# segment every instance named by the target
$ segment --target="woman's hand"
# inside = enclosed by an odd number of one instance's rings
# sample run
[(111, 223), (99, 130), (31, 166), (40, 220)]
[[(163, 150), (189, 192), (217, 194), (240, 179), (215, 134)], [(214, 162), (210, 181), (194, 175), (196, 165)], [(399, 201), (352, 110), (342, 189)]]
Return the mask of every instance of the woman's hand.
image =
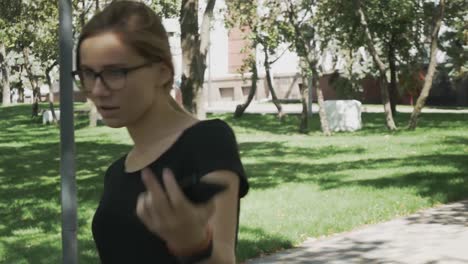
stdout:
[(187, 199), (177, 183), (173, 174), (168, 168), (163, 171), (163, 181), (166, 191), (165, 192), (150, 169), (146, 168), (142, 170), (142, 180), (147, 190), (139, 196), (136, 209), (137, 215), (148, 229), (163, 239), (170, 247), (179, 251), (189, 250), (195, 248), (206, 240), (208, 223), (215, 210), (215, 203), (213, 199), (206, 203), (201, 205), (194, 205)]

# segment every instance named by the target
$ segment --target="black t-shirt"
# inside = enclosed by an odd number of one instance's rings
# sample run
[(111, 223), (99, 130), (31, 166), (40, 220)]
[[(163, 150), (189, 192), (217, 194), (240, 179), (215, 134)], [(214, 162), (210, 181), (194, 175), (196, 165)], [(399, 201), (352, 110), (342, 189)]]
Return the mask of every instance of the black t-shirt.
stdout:
[[(176, 258), (169, 253), (163, 240), (148, 230), (139, 219), (136, 214), (137, 196), (146, 190), (141, 180), (141, 172), (126, 173), (124, 167), (125, 156), (111, 164), (106, 172), (104, 182), (104, 189), (102, 197), (93, 219), (92, 226), (93, 235), (101, 261), (106, 264), (127, 263), (177, 263)], [(239, 199), (247, 194), (249, 186), (239, 155), (237, 143), (232, 129), (224, 122), (218, 119), (199, 122), (184, 131), (175, 143), (162, 155), (150, 165), (153, 171), (161, 172), (163, 168), (170, 168), (178, 180), (184, 177), (200, 177), (216, 170), (228, 170), (237, 174), (240, 179)]]

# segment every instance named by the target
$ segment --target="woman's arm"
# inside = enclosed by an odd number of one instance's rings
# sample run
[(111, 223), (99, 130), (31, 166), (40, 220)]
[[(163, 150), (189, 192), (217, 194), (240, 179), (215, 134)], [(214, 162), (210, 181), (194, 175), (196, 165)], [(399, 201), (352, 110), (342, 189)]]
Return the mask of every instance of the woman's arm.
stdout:
[(138, 216), (148, 229), (166, 241), (169, 250), (175, 255), (185, 259), (193, 254), (201, 253), (208, 248), (207, 231), (210, 227), (213, 232), (211, 241), (213, 246), (210, 257), (199, 262), (205, 264), (217, 263), (235, 264), (235, 245), (239, 183), (239, 177), (233, 172), (221, 170), (209, 173), (202, 177), (202, 181), (212, 183), (224, 184), (228, 188), (203, 205), (192, 204), (185, 196), (176, 182), (174, 175), (167, 169), (163, 174), (163, 180), (166, 187), (166, 193), (149, 169), (144, 169), (142, 173), (142, 179), (147, 189), (138, 199), (136, 211)]
[(221, 263), (232, 264), (236, 263), (235, 253), (236, 235), (236, 230), (238, 218), (237, 214), (237, 210), (239, 199), (238, 193), (239, 191), (239, 177), (234, 173), (230, 171), (215, 171), (202, 177), (202, 181), (210, 183), (215, 183), (224, 185), (229, 187), (226, 190), (215, 197), (215, 211), (211, 218), (209, 223), (213, 230), (213, 249), (211, 257), (199, 263), (208, 264), (217, 264)]

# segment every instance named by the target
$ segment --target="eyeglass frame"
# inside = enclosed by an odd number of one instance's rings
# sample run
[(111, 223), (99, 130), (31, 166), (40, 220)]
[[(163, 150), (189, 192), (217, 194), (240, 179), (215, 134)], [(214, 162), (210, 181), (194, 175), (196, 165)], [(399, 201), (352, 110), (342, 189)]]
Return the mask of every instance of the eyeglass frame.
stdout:
[[(110, 69), (105, 69), (98, 72), (89, 69), (89, 72), (93, 74), (93, 85), (88, 89), (86, 89), (84, 83), (82, 75), (83, 71), (82, 69), (76, 70), (71, 72), (71, 74), (75, 83), (82, 92), (90, 93), (93, 89), (97, 78), (99, 78), (106, 88), (110, 90), (115, 91), (125, 88), (127, 79), (127, 75), (132, 72), (149, 66), (155, 63), (156, 62), (147, 62), (140, 65), (135, 66), (131, 67), (126, 67)], [(124, 84), (121, 88), (114, 88), (109, 85), (106, 81), (102, 74), (107, 71), (121, 71)], [(81, 83), (77, 83), (76, 76)]]

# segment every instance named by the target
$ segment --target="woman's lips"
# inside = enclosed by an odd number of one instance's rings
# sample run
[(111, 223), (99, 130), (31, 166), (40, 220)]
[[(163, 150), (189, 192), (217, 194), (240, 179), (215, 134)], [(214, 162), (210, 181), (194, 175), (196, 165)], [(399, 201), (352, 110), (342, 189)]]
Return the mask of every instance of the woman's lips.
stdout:
[(119, 107), (109, 106), (100, 106), (98, 107), (100, 114), (104, 117), (109, 117), (115, 114), (120, 109)]

